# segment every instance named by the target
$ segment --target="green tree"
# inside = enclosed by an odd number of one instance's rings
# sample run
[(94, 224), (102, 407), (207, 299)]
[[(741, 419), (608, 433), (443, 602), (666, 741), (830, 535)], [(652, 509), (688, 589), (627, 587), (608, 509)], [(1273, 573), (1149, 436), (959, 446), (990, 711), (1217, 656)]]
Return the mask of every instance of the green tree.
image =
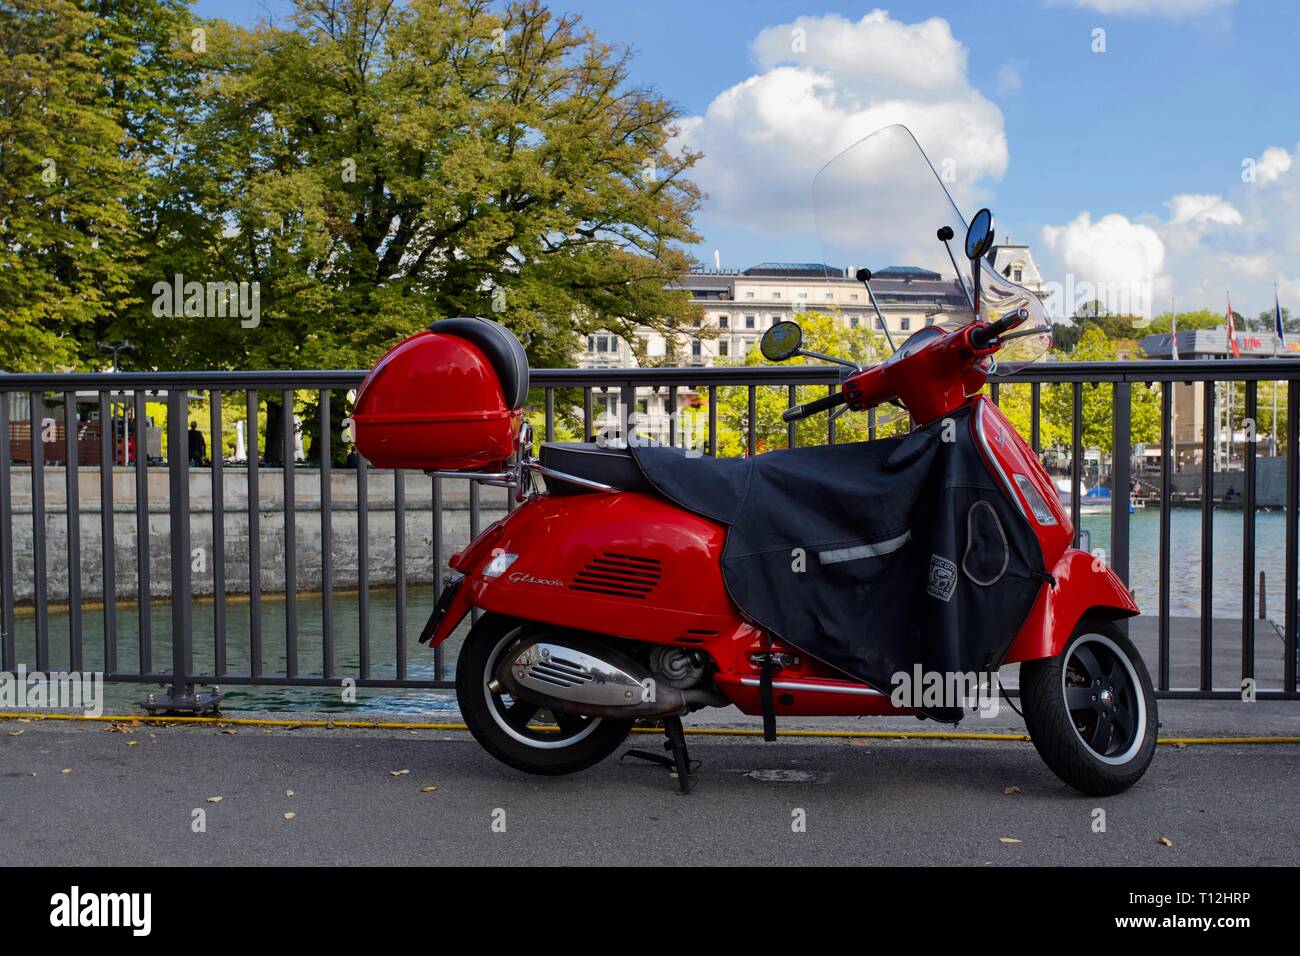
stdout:
[[(1112, 427), (1113, 387), (1111, 383), (1084, 383), (1082, 387), (1082, 443), (1084, 447), (1096, 447), (1106, 452), (1112, 451)], [(1047, 443), (1068, 443), (1072, 432), (1073, 410), (1073, 386), (1048, 386), (1041, 391), (1041, 410)], [(1131, 436), (1134, 443), (1151, 443), (1159, 440), (1160, 414), (1160, 395), (1158, 387), (1139, 383), (1132, 386), (1131, 399)], [(1099, 326), (1091, 325), (1084, 329), (1075, 348), (1060, 358), (1074, 362), (1115, 361), (1118, 349)], [(1027, 434), (1027, 418), (1016, 426), (1023, 434)]]
[(670, 286), (691, 265), (681, 246), (697, 241), (689, 226), (701, 194), (684, 176), (697, 157), (669, 147), (678, 108), (651, 90), (628, 83), (629, 52), (599, 42), (575, 17), (554, 15), (538, 2), (515, 3), (502, 10), (484, 0), (300, 0), (288, 26), (247, 29), (211, 22), (196, 95), (198, 118), (176, 160), (175, 184), (199, 213), (163, 235), (141, 288), (183, 272), (187, 279), (259, 283), (260, 322), (244, 329), (236, 319), (156, 318), (147, 293), (119, 332), (148, 342), (145, 362), (158, 366), (333, 367), (367, 365), (389, 344), (443, 316), (471, 314), (495, 316), (520, 335), (535, 365), (567, 365), (582, 335), (602, 327), (633, 337), (638, 324), (670, 333), (696, 312), (687, 295)]
[(0, 368), (37, 371), (84, 364), (97, 330), (129, 303), (138, 252), (138, 228), (130, 210), (130, 198), (147, 188), (144, 166), (133, 154), (131, 133), (111, 104), (115, 96), (126, 95), (124, 82), (108, 82), (100, 55), (108, 51), (111, 22), (88, 5), (62, 0), (15, 0), (0, 7), (0, 226)]
[[(803, 327), (805, 348), (869, 365), (882, 361), (890, 353), (881, 336), (864, 328), (850, 328), (837, 313), (805, 312), (792, 317)], [(748, 387), (719, 387), (718, 392), (718, 455), (733, 457), (745, 454), (749, 422)], [(755, 445), (758, 452), (788, 447), (788, 426), (780, 416), (789, 406), (788, 390), (782, 386), (759, 386), (756, 392)], [(824, 444), (828, 436), (827, 415), (820, 414), (796, 423), (796, 445)], [(849, 413), (837, 420), (837, 441), (860, 441), (868, 438), (868, 418), (866, 414)], [(808, 402), (827, 395), (826, 386), (798, 386), (796, 403)], [(756, 366), (769, 364), (756, 346), (737, 365)], [(799, 356), (781, 364), (788, 365), (825, 364)], [(903, 426), (899, 424), (878, 428), (878, 435), (883, 436)]]

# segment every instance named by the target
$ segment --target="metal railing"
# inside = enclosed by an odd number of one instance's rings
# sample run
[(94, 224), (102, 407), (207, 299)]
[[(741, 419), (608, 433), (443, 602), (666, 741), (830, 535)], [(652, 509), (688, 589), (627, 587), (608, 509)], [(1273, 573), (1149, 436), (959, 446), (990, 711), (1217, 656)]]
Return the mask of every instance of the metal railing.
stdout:
[[(394, 550), (393, 633), (375, 644), (371, 628), (370, 467), (356, 460), (356, 655), (340, 659), (335, 593), (331, 444), (336, 441), (332, 394), (358, 387), (362, 371), (265, 371), (0, 375), (0, 670), (82, 668), (89, 658), (84, 635), (77, 402), (97, 407), (100, 422), (112, 421), (114, 407), (128, 401), (133, 414), (125, 425), (138, 450), (147, 449), (147, 401), (151, 393), (166, 402), (170, 597), (164, 659), (155, 660), (155, 624), (151, 587), (149, 459), (144, 453), (132, 458), (136, 547), (135, 640), (121, 643), (118, 616), (133, 603), (118, 593), (115, 547), (100, 548), (102, 645), (93, 655), (109, 681), (156, 683), (170, 689), (158, 706), (184, 708), (204, 705), (195, 688), (210, 685), (356, 686), (382, 688), (452, 688), (442, 647), (434, 650), (432, 666), (409, 661), (409, 612), (406, 473), (393, 472)], [(1297, 560), (1300, 472), (1297, 463), (1300, 361), (1280, 360), (1039, 363), (1000, 378), (989, 388), (995, 401), (1009, 384), (1030, 388), (1030, 444), (1041, 453), (1042, 389), (1062, 385), (1072, 389), (1071, 507), (1077, 535), (1081, 521), (1084, 387), (1110, 388), (1112, 448), (1131, 449), (1133, 385), (1160, 383), (1161, 397), (1156, 682), (1161, 697), (1238, 697), (1215, 668), (1213, 443), (1219, 437), (1207, 427), (1202, 441), (1201, 550), (1201, 613), (1196, 686), (1171, 686), (1171, 515), (1173, 383), (1244, 382), (1247, 417), (1255, 416), (1259, 381), (1287, 381), (1285, 445), (1283, 666), (1278, 686), (1257, 691), (1260, 698), (1297, 699)], [(552, 440), (568, 408), (588, 437), (594, 428), (593, 393), (616, 393), (620, 409), (635, 409), (639, 388), (667, 389), (668, 408), (675, 408), (680, 389), (698, 394), (707, 409), (707, 448), (718, 448), (719, 389), (745, 388), (748, 402), (741, 419), (744, 445), (752, 454), (759, 445), (756, 430), (758, 390), (777, 387), (792, 406), (799, 386), (838, 387), (841, 370), (828, 366), (539, 370), (532, 371), (533, 394), (540, 393), (545, 425), (541, 440)], [(67, 654), (51, 649), (45, 473), (45, 441), (31, 441), (31, 624), (20, 655), (16, 626), (14, 469), (10, 439), (11, 409), (26, 396), (31, 436), (43, 434), (46, 395), (62, 397), (66, 508)], [(205, 467), (212, 485), (211, 661), (196, 670), (191, 562), (190, 466), (185, 425), (194, 393), (207, 395), (214, 454)], [(226, 472), (218, 437), (224, 432), (223, 408), (232, 396), (242, 396), (247, 422), (247, 662), (237, 668), (228, 654), (233, 600), (227, 595)], [(321, 522), (319, 617), (319, 644), (307, 655), (300, 626), (296, 490), (307, 469), (295, 469), (295, 394), (316, 393), (318, 482)], [(263, 610), (261, 470), (275, 451), (283, 466), (283, 652), (269, 668)], [(1250, 443), (1243, 451), (1240, 678), (1256, 676), (1256, 447)], [(434, 477), (430, 489), (432, 579), (420, 602), (426, 606), (441, 593), (448, 555), (445, 531), (446, 479)], [(1117, 494), (1109, 516), (1110, 565), (1127, 582), (1130, 569), (1130, 514)], [(279, 407), (281, 448), (260, 450), (257, 413), (268, 394)], [(114, 538), (113, 467), (98, 467), (101, 540)], [(119, 431), (101, 426), (99, 460), (106, 464), (120, 457)], [(1131, 456), (1116, 454), (1110, 484), (1115, 490), (1129, 487)], [(469, 485), (469, 535), (481, 530), (479, 486)], [(1204, 388), (1203, 421), (1214, 418), (1215, 388)], [(827, 441), (835, 442), (836, 422), (827, 418)], [(785, 438), (793, 446), (797, 430), (791, 422)]]

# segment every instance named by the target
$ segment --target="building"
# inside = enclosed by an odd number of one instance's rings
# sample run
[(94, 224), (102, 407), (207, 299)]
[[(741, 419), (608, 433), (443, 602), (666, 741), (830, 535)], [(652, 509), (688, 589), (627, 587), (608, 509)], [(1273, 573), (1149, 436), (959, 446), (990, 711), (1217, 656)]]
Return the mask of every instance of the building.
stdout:
[(994, 269), (1004, 276), (1032, 292), (1041, 299), (1046, 298), (1049, 291), (1028, 245), (1012, 242), (1008, 239), (1005, 243), (996, 246), (990, 250), (991, 262)]
[[(672, 364), (701, 367), (742, 362), (768, 328), (801, 312), (836, 312), (848, 327), (889, 331), (896, 345), (924, 326), (942, 321), (947, 313), (970, 311), (967, 297), (956, 277), (909, 265), (893, 265), (874, 271), (870, 285), (881, 314), (873, 307), (865, 286), (854, 277), (855, 268), (815, 263), (764, 262), (743, 270), (701, 268), (683, 277), (678, 284), (701, 309), (695, 326), (708, 334), (692, 335), (690, 329), (683, 330), (671, 351), (666, 337), (648, 327), (637, 330), (638, 345), (648, 361), (661, 363), (673, 356)], [(638, 351), (618, 335), (602, 331), (588, 336), (586, 350), (578, 356), (579, 368), (635, 367)], [(991, 249), (992, 260), (1038, 295), (1045, 294), (1042, 278), (1026, 245), (1007, 245)], [(666, 392), (639, 394), (637, 412), (653, 421), (665, 421), (668, 413)], [(616, 396), (602, 396), (596, 415), (603, 420), (616, 414)], [(694, 398), (685, 390), (678, 390), (678, 407)]]
[[(1173, 393), (1174, 458), (1181, 466), (1200, 461), (1204, 431), (1204, 382), (1176, 383)], [(1214, 329), (1185, 330), (1177, 333), (1178, 360), (1230, 360), (1234, 358), (1229, 344), (1225, 325)], [(1226, 382), (1215, 386), (1220, 390), (1215, 403), (1219, 421), (1211, 426), (1217, 437), (1215, 444), (1218, 467), (1232, 467), (1238, 456), (1238, 446), (1244, 438), (1239, 423), (1232, 422), (1225, 411), (1232, 403), (1232, 389), (1240, 387), (1239, 383)], [(1289, 342), (1284, 350), (1272, 333), (1237, 332), (1237, 343), (1242, 358), (1293, 357), (1300, 353), (1300, 343)], [(1147, 335), (1139, 344), (1146, 356), (1153, 359), (1173, 359), (1172, 334)], [(1259, 434), (1271, 438), (1272, 425), (1262, 409)], [(1270, 440), (1260, 448), (1260, 453), (1276, 453)]]

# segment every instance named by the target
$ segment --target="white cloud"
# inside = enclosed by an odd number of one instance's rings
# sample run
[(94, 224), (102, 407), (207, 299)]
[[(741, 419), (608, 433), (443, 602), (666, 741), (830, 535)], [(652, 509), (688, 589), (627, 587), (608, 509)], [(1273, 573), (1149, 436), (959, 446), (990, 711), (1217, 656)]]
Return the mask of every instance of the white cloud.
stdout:
[[(1167, 217), (1145, 215), (1134, 220), (1113, 213), (1094, 222), (1086, 212), (1066, 226), (1047, 226), (1042, 239), (1061, 268), (1089, 281), (1126, 281), (1145, 272), (1151, 276), (1157, 310), (1166, 306), (1165, 289), (1177, 296), (1179, 308), (1220, 308), (1229, 289), (1242, 312), (1252, 317), (1272, 305), (1273, 285), (1276, 281), (1283, 304), (1300, 309), (1300, 280), (1281, 271), (1300, 259), (1300, 145), (1293, 151), (1270, 146), (1256, 160), (1255, 181), (1238, 185), (1227, 194), (1179, 194), (1166, 201)], [(1153, 237), (1162, 250), (1162, 264), (1152, 259)]]
[(1223, 260), (1232, 271), (1244, 276), (1252, 278), (1262, 278), (1271, 274), (1273, 259), (1271, 255), (1264, 253), (1251, 255), (1238, 255), (1226, 254)]
[(705, 155), (691, 175), (709, 196), (708, 209), (721, 223), (771, 233), (810, 228), (811, 183), (821, 166), (851, 144), (888, 124), (907, 124), (936, 165), (949, 161), (957, 179), (950, 186), (960, 201), (976, 198), (981, 180), (1001, 178), (1009, 162), (1003, 119), (1000, 109), (971, 86), (966, 74), (966, 49), (955, 39), (947, 22), (936, 18), (908, 25), (877, 9), (854, 22), (839, 15), (805, 17), (760, 31), (751, 47), (760, 72), (718, 94), (703, 114), (681, 123), (680, 143)]
[(1237, 225), (1243, 222), (1240, 212), (1218, 195), (1192, 194), (1176, 195), (1164, 204), (1171, 210), (1170, 224), (1197, 223), (1214, 223), (1226, 225)]
[(1104, 14), (1125, 15), (1156, 15), (1174, 18), (1197, 15), (1226, 9), (1232, 6), (1234, 0), (1054, 0), (1054, 6), (1067, 2), (1073, 6)]
[(1089, 299), (1097, 298), (1113, 313), (1147, 314), (1154, 298), (1163, 298), (1168, 286), (1163, 273), (1165, 263), (1165, 245), (1156, 229), (1117, 213), (1107, 214), (1094, 221), (1090, 213), (1083, 212), (1067, 225), (1043, 227), (1042, 237), (1047, 249), (1056, 255), (1069, 275), (1065, 282), (1066, 289), (1075, 290), (1086, 282), (1091, 290), (1073, 296), (1077, 301), (1063, 303), (1065, 311), (1070, 312)]
[(1291, 156), (1285, 148), (1275, 146), (1267, 148), (1255, 162), (1255, 171), (1257, 182), (1268, 183), (1276, 180), (1290, 169), (1293, 161)]

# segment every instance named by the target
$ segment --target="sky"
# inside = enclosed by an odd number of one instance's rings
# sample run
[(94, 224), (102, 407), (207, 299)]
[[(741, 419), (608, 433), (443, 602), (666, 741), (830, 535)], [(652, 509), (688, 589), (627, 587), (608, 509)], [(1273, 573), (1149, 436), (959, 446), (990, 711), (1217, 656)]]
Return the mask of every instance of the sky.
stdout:
[[(908, 124), (935, 165), (951, 162), (953, 195), (968, 218), (981, 203), (994, 209), (999, 235), (1029, 244), (1048, 281), (1101, 290), (1142, 290), (1152, 310), (1223, 309), (1229, 292), (1235, 310), (1250, 316), (1272, 307), (1275, 283), (1284, 306), (1300, 311), (1300, 63), (1296, 51), (1300, 6), (1295, 0), (1025, 0), (865, 3), (800, 0), (549, 0), (553, 9), (579, 13), (602, 40), (633, 48), (632, 81), (655, 87), (684, 111), (677, 145), (705, 153), (690, 176), (708, 195), (694, 223), (703, 241), (691, 251), (706, 264), (741, 269), (761, 261), (816, 261), (823, 257), (812, 219), (812, 179), (820, 167), (848, 145), (890, 123)], [(290, 7), (286, 0), (197, 0), (196, 12), (249, 24)]]

